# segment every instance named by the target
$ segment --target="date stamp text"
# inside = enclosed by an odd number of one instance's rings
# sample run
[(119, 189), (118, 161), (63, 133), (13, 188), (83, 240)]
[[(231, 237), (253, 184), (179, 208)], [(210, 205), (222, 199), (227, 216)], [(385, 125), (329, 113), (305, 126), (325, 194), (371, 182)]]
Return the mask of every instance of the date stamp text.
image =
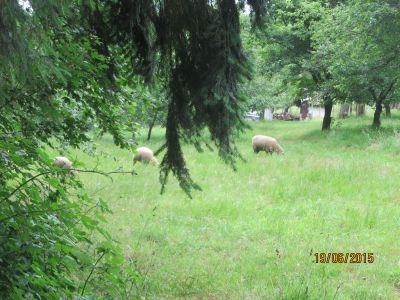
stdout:
[(335, 252), (325, 253), (321, 252), (319, 253), (314, 253), (315, 259), (315, 263), (373, 263), (374, 261), (374, 254), (372, 253), (341, 253)]

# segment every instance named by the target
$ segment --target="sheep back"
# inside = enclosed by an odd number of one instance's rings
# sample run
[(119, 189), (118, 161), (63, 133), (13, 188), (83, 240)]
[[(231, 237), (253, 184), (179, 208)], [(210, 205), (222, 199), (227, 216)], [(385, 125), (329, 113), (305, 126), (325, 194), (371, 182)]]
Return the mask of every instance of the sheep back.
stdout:
[(155, 158), (152, 150), (146, 147), (141, 147), (137, 149), (137, 153), (134, 157), (134, 163), (138, 161), (144, 161), (151, 162), (155, 164), (158, 164), (158, 160)]
[(72, 162), (66, 157), (62, 156), (58, 156), (54, 159), (53, 164), (56, 166), (66, 169), (71, 169), (72, 167)]
[(265, 151), (266, 153), (270, 153), (272, 154), (274, 152), (278, 154), (284, 154), (284, 151), (275, 138), (267, 136), (261, 135), (257, 135), (252, 138), (252, 144), (254, 152), (257, 153), (260, 151)]

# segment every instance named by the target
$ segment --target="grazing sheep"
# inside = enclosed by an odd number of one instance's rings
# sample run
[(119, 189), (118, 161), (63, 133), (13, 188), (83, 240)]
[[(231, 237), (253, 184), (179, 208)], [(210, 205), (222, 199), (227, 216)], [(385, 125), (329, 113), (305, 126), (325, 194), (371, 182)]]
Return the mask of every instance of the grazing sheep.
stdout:
[(261, 135), (257, 135), (252, 138), (252, 144), (254, 152), (257, 153), (260, 151), (264, 151), (271, 154), (275, 152), (278, 154), (284, 154), (284, 151), (275, 138), (267, 136)]
[[(72, 162), (66, 157), (62, 156), (58, 156), (54, 159), (53, 163), (54, 165), (64, 169), (69, 170), (72, 168)], [(69, 173), (70, 175), (75, 176), (76, 174), (76, 172), (72, 170)]]
[(156, 164), (158, 164), (159, 163), (157, 159), (155, 158), (152, 150), (146, 147), (141, 147), (137, 149), (137, 155), (135, 155), (133, 160), (135, 165), (136, 161), (149, 162)]
[(56, 166), (60, 167), (64, 169), (71, 169), (72, 167), (72, 162), (66, 157), (62, 156), (58, 156), (54, 159), (53, 164)]

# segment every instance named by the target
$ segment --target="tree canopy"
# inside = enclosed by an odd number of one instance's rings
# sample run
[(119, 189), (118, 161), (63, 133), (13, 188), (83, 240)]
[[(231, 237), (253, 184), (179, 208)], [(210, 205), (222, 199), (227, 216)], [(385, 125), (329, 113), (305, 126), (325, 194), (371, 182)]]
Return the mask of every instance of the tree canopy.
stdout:
[[(376, 109), (373, 124), (376, 128), (380, 126), (380, 115), (383, 105), (395, 100), (399, 68), (399, 4), (395, 1), (332, 1), (306, 0), (304, 1), (273, 1), (268, 3), (268, 17), (264, 29), (257, 36), (257, 38), (244, 36), (253, 51), (257, 66), (253, 83), (246, 90), (251, 102), (264, 107), (268, 105), (278, 107), (290, 99), (295, 100), (309, 97), (324, 104), (325, 112), (322, 129), (330, 129), (332, 107), (334, 103), (354, 101), (374, 105)], [(273, 95), (279, 95), (280, 92), (284, 93), (274, 101), (259, 100), (261, 94), (269, 95), (268, 99), (274, 99)], [(270, 84), (273, 88), (269, 89)]]
[(334, 86), (344, 94), (344, 98), (349, 98), (358, 102), (376, 105), (376, 113), (373, 125), (379, 128), (380, 124), (379, 118), (383, 103), (388, 100), (388, 96), (395, 91), (395, 86), (399, 76), (400, 57), (399, 52), (400, 17), (399, 4), (394, 1), (355, 1), (350, 4), (337, 7), (318, 24), (318, 28), (314, 38), (317, 49), (317, 55), (328, 68), (334, 79)]

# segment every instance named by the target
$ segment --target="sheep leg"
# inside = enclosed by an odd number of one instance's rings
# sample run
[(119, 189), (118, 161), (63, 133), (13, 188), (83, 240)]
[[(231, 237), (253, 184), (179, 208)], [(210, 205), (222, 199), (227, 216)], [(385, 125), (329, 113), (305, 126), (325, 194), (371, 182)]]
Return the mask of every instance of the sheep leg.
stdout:
[(265, 150), (267, 156), (268, 154), (272, 155), (271, 150), (270, 148), (266, 146), (264, 150)]

